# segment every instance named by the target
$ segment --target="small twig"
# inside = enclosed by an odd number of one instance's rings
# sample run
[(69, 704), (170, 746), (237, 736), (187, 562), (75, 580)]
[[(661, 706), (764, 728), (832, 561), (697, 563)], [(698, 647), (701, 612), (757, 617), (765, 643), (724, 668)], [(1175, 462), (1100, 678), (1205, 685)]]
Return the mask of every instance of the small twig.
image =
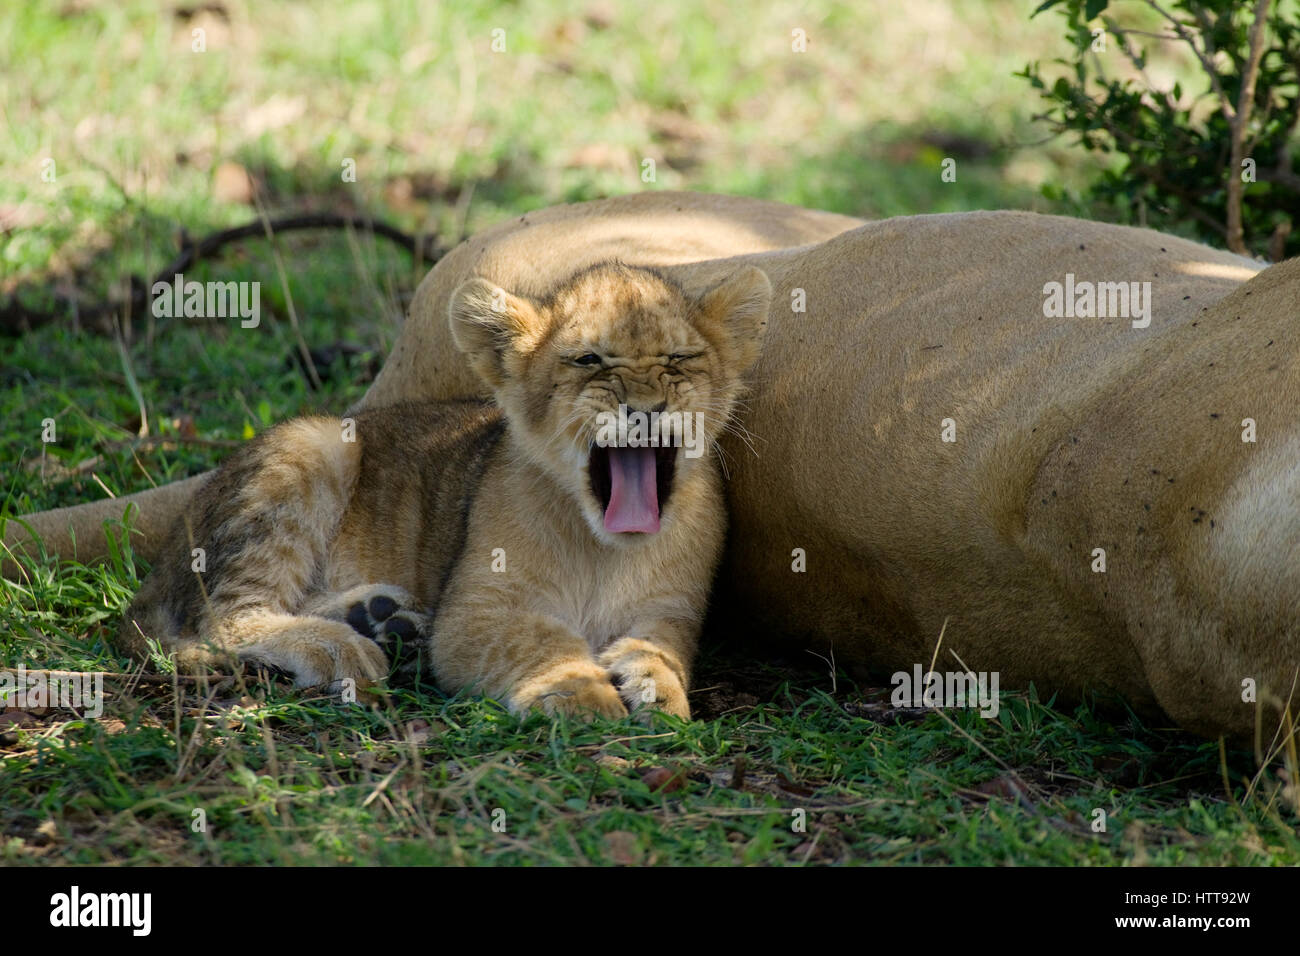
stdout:
[[(1179, 41), (1181, 38), (1176, 34), (1163, 33), (1148, 31), (1132, 28), (1125, 28), (1122, 32), (1127, 35), (1141, 36), (1164, 41)], [(1109, 24), (1113, 22), (1107, 17), (1102, 19)], [(1112, 32), (1120, 32), (1112, 27)]]
[[(1157, 93), (1157, 87), (1148, 74), (1143, 61), (1138, 52), (1129, 41), (1129, 34), (1140, 32), (1131, 30), (1125, 30), (1112, 18), (1104, 17), (1103, 21), (1110, 30), (1116, 37), (1121, 51), (1139, 74), (1149, 90)], [(1157, 36), (1161, 39), (1170, 40), (1178, 40), (1176, 36), (1144, 34), (1150, 36)], [(1170, 92), (1163, 93), (1166, 104), (1172, 105)]]
[(1249, 35), (1250, 47), (1248, 59), (1242, 70), (1241, 83), (1237, 107), (1231, 120), (1231, 156), (1227, 187), (1226, 232), (1227, 245), (1231, 251), (1240, 255), (1249, 255), (1243, 236), (1242, 207), (1243, 184), (1241, 176), (1241, 166), (1245, 159), (1246, 135), (1254, 104), (1255, 89), (1264, 49), (1264, 36), (1270, 0), (1257, 0)]
[(432, 265), (445, 253), (433, 236), (408, 234), (387, 223), (357, 216), (328, 213), (314, 213), (266, 220), (260, 218), (244, 225), (215, 232), (194, 243), (185, 236), (180, 253), (147, 284), (132, 281), (128, 301), (120, 303), (106, 302), (83, 307), (72, 297), (67, 297), (62, 310), (47, 312), (27, 308), (13, 298), (0, 307), (0, 334), (15, 336), (63, 318), (72, 308), (82, 323), (101, 332), (112, 333), (111, 318), (129, 307), (132, 312), (143, 312), (155, 282), (166, 282), (204, 258), (211, 257), (227, 245), (251, 238), (265, 238), (268, 229), (275, 234), (316, 229), (357, 229), (392, 241), (422, 261)]
[(820, 659), (828, 665), (830, 678), (832, 683), (832, 696), (837, 695), (837, 676), (833, 650), (833, 645), (830, 649), (830, 657), (828, 658), (809, 649), (805, 649), (805, 652)]

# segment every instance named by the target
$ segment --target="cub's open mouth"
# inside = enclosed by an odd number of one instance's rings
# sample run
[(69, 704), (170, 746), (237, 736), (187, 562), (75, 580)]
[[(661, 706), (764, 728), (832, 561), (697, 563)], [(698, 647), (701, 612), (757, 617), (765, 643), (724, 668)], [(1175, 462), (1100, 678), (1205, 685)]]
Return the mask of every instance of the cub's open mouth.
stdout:
[(672, 491), (677, 449), (673, 447), (606, 447), (597, 445), (592, 447), (588, 468), (592, 492), (603, 509), (605, 529), (612, 533), (655, 533), (659, 531), (661, 511)]

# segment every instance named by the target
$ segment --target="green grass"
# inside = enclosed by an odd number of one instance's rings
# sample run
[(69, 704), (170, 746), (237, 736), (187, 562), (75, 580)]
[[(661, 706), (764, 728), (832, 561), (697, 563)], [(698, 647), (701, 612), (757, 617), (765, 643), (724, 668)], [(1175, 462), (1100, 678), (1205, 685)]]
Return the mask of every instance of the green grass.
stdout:
[[(1170, 732), (1098, 720), (1087, 707), (1061, 713), (1028, 694), (1004, 694), (999, 718), (985, 721), (972, 712), (902, 714), (864, 705), (865, 690), (819, 674), (715, 650), (706, 655), (692, 700), (699, 719), (555, 724), (540, 715), (519, 721), (488, 699), (448, 699), (430, 687), (404, 688), (354, 704), (251, 682), (206, 688), (110, 677), (105, 715), (95, 721), (52, 710), (6, 744), (0, 776), (0, 816), (4, 858), (10, 862), (555, 864), (560, 863), (794, 864), (844, 862), (990, 864), (1267, 864), (1297, 860), (1300, 841), (1276, 781), (1270, 779), (1238, 806), (1252, 763), (1236, 754), (1223, 766), (1216, 746)], [(136, 574), (128, 553), (105, 568), (67, 567), (10, 590), (3, 663), (132, 672), (105, 641)], [(1106, 813), (1105, 832), (1092, 830), (1098, 809)]]
[[(550, 203), (660, 187), (752, 194), (869, 217), (993, 206), (1075, 213), (1090, 161), (1061, 143), (1042, 143), (1019, 67), (1063, 53), (1051, 18), (1027, 19), (1034, 3), (926, 2), (898, 7), (757, 4), (742, 15), (679, 0), (635, 8), (586, 3), (434, 5), (397, 0), (325, 7), (270, 1), (191, 23), (148, 2), (21, 4), (0, 25), (0, 100), (0, 212), (14, 225), (0, 243), (0, 294), (46, 310), (68, 289), (84, 304), (108, 296), (127, 275), (150, 276), (174, 254), (180, 227), (195, 235), (253, 218), (252, 207), (213, 188), (216, 167), (236, 162), (257, 179), (267, 211), (363, 211), (453, 242), (463, 233)], [(878, 690), (733, 648), (709, 648), (695, 680), (693, 723), (571, 725), (511, 718), (494, 701), (446, 698), (426, 686), (351, 705), (255, 683), (210, 688), (110, 677), (104, 717), (92, 721), (55, 708), (0, 736), (0, 833), (9, 862), (685, 863), (1279, 864), (1300, 862), (1296, 785), (1213, 743), (1008, 693), (995, 721), (964, 712), (890, 717), (864, 705)], [(0, 345), (0, 508), (12, 515), (136, 490), (207, 469), (245, 437), (295, 413), (341, 410), (362, 394), (424, 269), (386, 243), (332, 233), (243, 243), (187, 272), (187, 278), (262, 282), (262, 326), (132, 316), (123, 349), (72, 314)], [(0, 591), (0, 665), (135, 673), (110, 643), (118, 618), (145, 571), (125, 546), (104, 566), (38, 561)], [(290, 358), (301, 340), (314, 348), (347, 344), (365, 353), (325, 370), (323, 388), (314, 391)], [(790, 29), (808, 30), (809, 53), (790, 52)], [(958, 182), (940, 182), (940, 162), (958, 156)], [(194, 26), (207, 29), (207, 53), (189, 51)], [(506, 29), (507, 53), (488, 50), (495, 27)], [(358, 182), (341, 182), (342, 159), (356, 159)], [(642, 159), (656, 160), (657, 182), (640, 181)], [(40, 180), (43, 158), (56, 159), (56, 182)], [(55, 419), (57, 442), (40, 441), (44, 419)], [(1104, 833), (1090, 828), (1097, 809), (1108, 815)], [(284, 285), (272, 261), (277, 249), (287, 266)]]

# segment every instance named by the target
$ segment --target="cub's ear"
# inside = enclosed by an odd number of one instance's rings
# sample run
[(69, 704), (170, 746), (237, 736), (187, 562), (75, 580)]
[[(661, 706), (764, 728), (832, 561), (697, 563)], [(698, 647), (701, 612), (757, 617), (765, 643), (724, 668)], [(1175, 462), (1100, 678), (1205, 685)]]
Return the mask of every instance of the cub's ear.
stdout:
[(469, 279), (455, 290), (449, 304), (450, 327), (457, 348), (465, 354), (475, 372), (492, 388), (502, 385), (506, 372), (505, 361), (510, 351), (524, 351), (532, 338), (540, 329), (540, 319), (534, 306), (527, 300), (509, 293), (482, 277)]
[(721, 340), (718, 344), (731, 361), (738, 374), (743, 374), (751, 368), (759, 356), (767, 322), (772, 293), (771, 283), (763, 271), (752, 265), (738, 271), (702, 295), (696, 304), (698, 324), (706, 335), (712, 329), (719, 333)]

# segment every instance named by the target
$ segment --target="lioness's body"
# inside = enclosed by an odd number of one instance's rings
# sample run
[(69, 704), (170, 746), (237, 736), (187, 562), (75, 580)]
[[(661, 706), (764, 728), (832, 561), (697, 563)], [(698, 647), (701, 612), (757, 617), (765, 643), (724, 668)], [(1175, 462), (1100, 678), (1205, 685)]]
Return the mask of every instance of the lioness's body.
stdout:
[[(745, 424), (758, 455), (733, 438), (729, 443), (731, 539), (716, 600), (716, 620), (887, 671), (928, 663), (939, 631), (972, 670), (1001, 671), (1003, 688), (1035, 682), (1043, 693), (1110, 688), (1206, 734), (1251, 731), (1256, 709), (1242, 699), (1243, 680), (1285, 697), (1300, 657), (1298, 558), (1296, 302), (1300, 301), (1300, 263), (1282, 263), (1263, 272), (1246, 260), (1157, 233), (1054, 217), (978, 213), (902, 219), (867, 225), (816, 246), (747, 256), (776, 286), (765, 350)], [(446, 370), (450, 341), (440, 317), (448, 291), (476, 269), (506, 287), (566, 271), (565, 246), (549, 256), (546, 226), (515, 222), (496, 230), (485, 250), (443, 260), (422, 286), (402, 339), (402, 363), (387, 368), (365, 400), (387, 402), (417, 394), (466, 395), (470, 377)], [(1046, 318), (1043, 286), (1069, 274), (1088, 281), (1151, 281), (1154, 303), (1150, 327), (1137, 330), (1128, 319)], [(689, 288), (736, 267), (736, 261), (677, 265), (666, 271)], [(598, 204), (586, 208), (594, 235), (604, 232)], [(1246, 417), (1256, 422), (1257, 442), (1240, 441)], [(807, 553), (807, 572), (791, 571), (795, 548)], [(943, 419), (953, 419), (957, 441), (941, 442)], [(796, 289), (803, 289), (807, 312), (790, 310)], [(1093, 571), (1096, 548), (1105, 549), (1105, 572)], [(634, 243), (620, 255), (637, 262)]]
[[(757, 457), (733, 441), (729, 496), (734, 524), (718, 602), (756, 629), (833, 649), (837, 658), (891, 670), (929, 662), (939, 634), (973, 671), (1000, 671), (1003, 684), (1075, 695), (1088, 688), (1118, 690), (1138, 706), (1157, 704), (1182, 725), (1207, 733), (1250, 731), (1256, 709), (1241, 698), (1244, 679), (1285, 697), (1300, 661), (1300, 427), (1300, 262), (1284, 264), (1232, 291), (1253, 269), (1235, 257), (1157, 233), (1026, 214), (975, 214), (894, 221), (864, 226), (812, 250), (755, 257), (774, 282), (774, 303), (788, 303), (794, 287), (806, 291), (807, 314), (773, 314), (745, 427), (753, 434)], [(1136, 329), (1128, 318), (1046, 318), (1043, 287), (1069, 274), (1088, 280), (1151, 280), (1151, 326)], [(793, 548), (806, 549), (807, 573), (790, 572)], [(1246, 417), (1257, 423), (1257, 443), (1241, 441)], [(955, 426), (955, 442), (941, 441), (946, 418)]]

